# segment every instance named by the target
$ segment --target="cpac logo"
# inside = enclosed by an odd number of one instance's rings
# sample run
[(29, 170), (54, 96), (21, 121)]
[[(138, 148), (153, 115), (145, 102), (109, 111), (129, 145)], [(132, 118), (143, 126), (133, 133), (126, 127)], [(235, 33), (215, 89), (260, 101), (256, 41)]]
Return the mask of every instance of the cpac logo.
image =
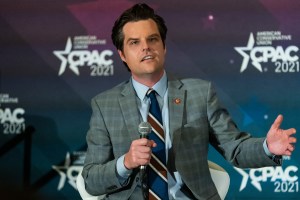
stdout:
[(254, 47), (255, 42), (254, 38), (253, 33), (251, 33), (246, 47), (236, 47), (234, 48), (239, 54), (243, 56), (243, 60), (240, 71), (241, 73), (247, 69), (250, 58), (252, 62), (251, 62), (254, 67), (261, 72), (263, 72), (262, 68), (261, 63), (266, 63), (270, 61), (273, 62), (279, 61), (286, 62), (294, 62), (299, 60), (299, 58), (296, 54), (299, 50), (300, 49), (296, 46), (289, 46), (285, 49), (281, 46), (274, 47), (272, 46), (258, 46)]
[(53, 51), (53, 52), (61, 61), (61, 63), (58, 75), (62, 75), (65, 71), (68, 64), (69, 65), (69, 69), (74, 72), (78, 77), (80, 75), (78, 67), (97, 65), (98, 66), (107, 66), (112, 65), (113, 61), (112, 59), (108, 59), (108, 57), (112, 56), (113, 52), (110, 50), (103, 50), (100, 54), (97, 49), (92, 51), (86, 50), (75, 50), (71, 51), (72, 49), (72, 45), (71, 38), (68, 38), (65, 50), (61, 51)]
[(61, 190), (65, 185), (66, 181), (75, 189), (77, 190), (76, 183), (76, 179), (79, 174), (82, 170), (83, 166), (82, 162), (84, 161), (84, 157), (82, 155), (77, 161), (81, 165), (77, 165), (77, 163), (76, 162), (72, 163), (72, 161), (70, 153), (67, 153), (66, 155), (65, 162), (63, 166), (59, 166), (53, 165), (52, 167), (60, 176), (60, 180), (58, 185), (57, 190)]
[(239, 168), (234, 167), (234, 169), (238, 171), (243, 177), (241, 185), (239, 191), (240, 191), (244, 190), (250, 177), (251, 183), (257, 190), (262, 191), (261, 187), (260, 182), (264, 182), (268, 181), (269, 178), (271, 182), (276, 182), (274, 181), (280, 180), (283, 182), (294, 182), (298, 180), (298, 176), (294, 175), (298, 170), (299, 169), (295, 166), (289, 166), (284, 170), (283, 171), (282, 167), (267, 167), (255, 169), (250, 169), (248, 174), (243, 170)]
[(0, 108), (0, 120), (1, 124), (8, 122), (12, 124), (14, 123), (19, 124), (24, 123), (24, 121), (25, 121), (23, 117), (19, 117), (25, 113), (25, 110), (22, 108), (17, 108), (12, 111), (11, 110), (10, 108), (5, 108), (4, 110)]

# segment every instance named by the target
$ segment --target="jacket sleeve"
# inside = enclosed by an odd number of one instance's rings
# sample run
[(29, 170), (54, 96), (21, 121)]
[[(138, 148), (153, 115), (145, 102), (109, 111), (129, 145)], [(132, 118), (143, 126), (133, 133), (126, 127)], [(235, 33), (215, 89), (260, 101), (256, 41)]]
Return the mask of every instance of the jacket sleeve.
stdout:
[(118, 176), (116, 170), (116, 163), (118, 158), (115, 158), (114, 156), (109, 134), (100, 109), (98, 102), (94, 99), (92, 99), (91, 104), (92, 110), (92, 114), (90, 122), (90, 128), (87, 134), (86, 139), (88, 147), (84, 167), (82, 173), (85, 183), (87, 192), (93, 195), (99, 195), (113, 192), (123, 187), (119, 182)]
[(278, 164), (268, 157), (264, 150), (263, 145), (265, 138), (253, 138), (249, 133), (243, 132), (239, 130), (227, 111), (221, 104), (218, 98), (214, 89), (211, 84), (209, 84), (207, 96), (207, 112), (210, 128), (210, 142), (224, 157), (224, 158), (237, 167), (244, 168), (253, 168), (278, 165)]

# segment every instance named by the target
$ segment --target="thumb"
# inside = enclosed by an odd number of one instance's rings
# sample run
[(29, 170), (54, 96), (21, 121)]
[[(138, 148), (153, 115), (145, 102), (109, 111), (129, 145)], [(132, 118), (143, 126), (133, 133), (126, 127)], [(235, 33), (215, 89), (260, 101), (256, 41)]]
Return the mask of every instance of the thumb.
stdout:
[(274, 122), (275, 123), (273, 123), (271, 128), (275, 129), (279, 129), (281, 124), (283, 120), (283, 116), (281, 114), (279, 115), (278, 115)]
[(157, 146), (156, 142), (154, 140), (150, 140), (151, 146), (152, 148)]

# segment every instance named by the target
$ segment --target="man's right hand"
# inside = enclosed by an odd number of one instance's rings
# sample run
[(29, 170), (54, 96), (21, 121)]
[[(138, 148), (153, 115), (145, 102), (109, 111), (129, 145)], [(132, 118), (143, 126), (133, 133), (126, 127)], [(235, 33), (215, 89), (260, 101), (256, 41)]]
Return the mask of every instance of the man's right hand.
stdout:
[(145, 138), (141, 138), (141, 139), (134, 140), (131, 144), (129, 151), (125, 154), (124, 165), (126, 168), (130, 170), (131, 169), (136, 168), (142, 165), (148, 165), (150, 162), (152, 150), (152, 148), (157, 146), (157, 145), (153, 140), (149, 140)]

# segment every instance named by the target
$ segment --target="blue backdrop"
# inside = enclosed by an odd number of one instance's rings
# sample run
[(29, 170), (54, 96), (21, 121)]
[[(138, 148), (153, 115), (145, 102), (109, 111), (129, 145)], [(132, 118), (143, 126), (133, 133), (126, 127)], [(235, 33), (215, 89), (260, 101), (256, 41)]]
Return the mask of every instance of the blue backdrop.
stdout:
[[(90, 99), (97, 94), (129, 78), (130, 74), (123, 65), (110, 39), (111, 27), (117, 17), (125, 9), (138, 2), (133, 0), (39, 0), (1, 0), (0, 5), (0, 155), (0, 185), (10, 185), (18, 191), (24, 188), (35, 188), (44, 199), (81, 199), (75, 187), (75, 179), (84, 159), (86, 146), (85, 137), (91, 113)], [(169, 30), (167, 38), (167, 57), (166, 70), (182, 77), (195, 77), (213, 81), (221, 98), (241, 130), (248, 131), (256, 137), (263, 137), (278, 114), (284, 114), (283, 128), (294, 127), (299, 130), (300, 93), (299, 84), (300, 2), (296, 0), (246, 0), (242, 1), (230, 0), (226, 1), (194, 0), (184, 1), (174, 0), (156, 1), (144, 1), (155, 8), (165, 19)], [(210, 149), (209, 158), (223, 167), (230, 173), (231, 185), (226, 199), (300, 199), (299, 190), (299, 148), (296, 149), (292, 157), (286, 157), (282, 167), (245, 170), (237, 169), (228, 164), (214, 149)]]

